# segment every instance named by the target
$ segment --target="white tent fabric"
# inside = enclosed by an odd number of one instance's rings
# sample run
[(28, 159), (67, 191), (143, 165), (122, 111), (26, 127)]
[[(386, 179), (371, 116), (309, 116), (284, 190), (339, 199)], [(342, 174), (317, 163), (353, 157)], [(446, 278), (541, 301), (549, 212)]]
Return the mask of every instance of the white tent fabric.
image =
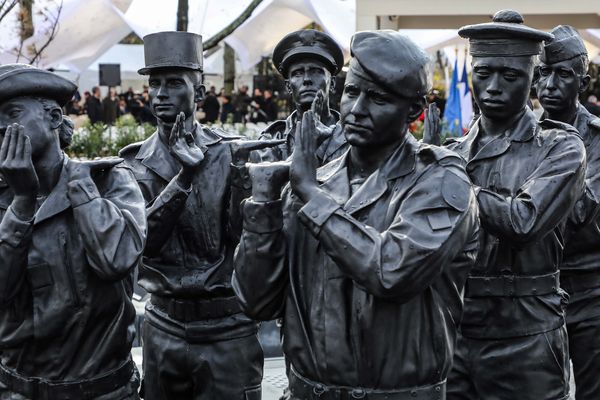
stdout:
[[(64, 66), (77, 73), (86, 69), (128, 33), (132, 30), (142, 37), (148, 33), (175, 29), (177, 0), (35, 0), (34, 7), (35, 35), (24, 42), (24, 48), (34, 45), (39, 47), (44, 44), (49, 33), (50, 23), (39, 11), (44, 9), (52, 11), (62, 2), (62, 8), (56, 37), (44, 51), (38, 66), (45, 68)], [(239, 63), (235, 70), (248, 71), (264, 56), (268, 56), (278, 41), (288, 32), (302, 28), (314, 21), (332, 36), (348, 56), (350, 38), (355, 29), (355, 0), (264, 0), (246, 22), (224, 40), (235, 49)], [(252, 0), (189, 0), (189, 31), (202, 34), (205, 41), (237, 18)], [(454, 30), (402, 30), (430, 53), (445, 47), (450, 62), (454, 59), (452, 48), (458, 45), (461, 58), (465, 41), (459, 38)], [(15, 49), (19, 45), (18, 34), (17, 7), (0, 23), (0, 63), (16, 62)], [(581, 31), (590, 52), (590, 59), (598, 58), (600, 46), (600, 29), (589, 29)], [(209, 68), (220, 68), (221, 58), (215, 53), (207, 58), (205, 65)], [(122, 64), (129, 64), (128, 55), (123, 53)]]
[(279, 40), (289, 32), (300, 29), (314, 21), (320, 25), (343, 49), (347, 58), (349, 54), (349, 47), (350, 39), (355, 29), (355, 0), (264, 0), (250, 18), (229, 36), (225, 40), (235, 51), (243, 67), (248, 68), (260, 61), (261, 57), (269, 55)]

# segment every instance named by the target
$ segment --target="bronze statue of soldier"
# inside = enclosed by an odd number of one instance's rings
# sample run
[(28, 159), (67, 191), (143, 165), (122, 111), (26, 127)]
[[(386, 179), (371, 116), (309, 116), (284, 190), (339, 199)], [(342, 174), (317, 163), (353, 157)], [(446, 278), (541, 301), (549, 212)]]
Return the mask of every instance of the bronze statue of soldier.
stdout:
[(545, 43), (538, 68), (539, 76), (535, 84), (537, 95), (545, 111), (543, 117), (573, 125), (579, 132), (585, 145), (587, 159), (586, 182), (586, 191), (577, 202), (567, 221), (566, 242), (560, 270), (561, 287), (570, 295), (566, 313), (566, 323), (569, 340), (569, 349), (575, 379), (577, 400), (588, 400), (600, 398), (600, 381), (598, 377), (600, 365), (600, 220), (598, 216), (600, 201), (600, 119), (588, 112), (579, 102), (579, 95), (587, 89), (590, 81), (587, 51), (583, 41), (575, 29), (569, 26), (558, 26), (552, 30), (554, 39)]
[(134, 333), (135, 310), (131, 300), (133, 288), (133, 271), (141, 257), (146, 237), (146, 223), (143, 197), (130, 170), (124, 167), (119, 159), (82, 162), (71, 160), (62, 151), (70, 144), (73, 124), (62, 115), (62, 108), (72, 97), (76, 89), (75, 84), (53, 73), (23, 64), (7, 64), (0, 67), (0, 218), (0, 349), (0, 398), (18, 400), (91, 399), (97, 400), (138, 399), (139, 375), (130, 355)]
[(257, 323), (243, 314), (232, 289), (233, 253), (239, 239), (239, 203), (244, 196), (243, 188), (233, 186), (230, 172), (231, 156), (228, 142), (232, 139), (222, 132), (203, 127), (195, 121), (196, 103), (205, 95), (202, 80), (202, 43), (200, 35), (184, 32), (161, 32), (144, 37), (145, 66), (138, 73), (148, 75), (151, 109), (158, 121), (157, 131), (146, 141), (125, 147), (120, 154), (133, 171), (147, 203), (148, 241), (139, 271), (139, 284), (152, 295), (146, 307), (143, 335), (144, 360), (142, 394), (146, 400), (187, 399), (207, 400), (222, 399), (260, 399), (263, 361), (263, 353), (257, 338)]
[(261, 135), (261, 139), (280, 139), (286, 141), (279, 146), (255, 153), (251, 161), (279, 161), (286, 160), (293, 152), (296, 126), (300, 121), (304, 112), (310, 110), (319, 91), (323, 97), (317, 100), (317, 106), (315, 112), (319, 122), (317, 155), (320, 165), (340, 156), (348, 147), (340, 125), (336, 125), (339, 120), (339, 113), (329, 108), (329, 94), (335, 90), (336, 76), (340, 71), (344, 63), (343, 52), (335, 40), (325, 33), (310, 29), (306, 29), (287, 34), (274, 48), (272, 59), (275, 66), (285, 80), (285, 84), (293, 102), (294, 112), (284, 120), (278, 120), (269, 125)]
[(352, 58), (341, 101), (341, 125), (350, 147), (342, 156), (320, 168), (317, 156), (317, 119), (312, 111), (306, 111), (296, 125), (294, 148), (289, 169), (290, 185), (281, 193), (281, 185), (287, 181), (288, 165), (280, 163), (249, 164), (253, 195), (243, 203), (244, 230), (235, 258), (234, 288), (246, 313), (259, 320), (284, 319), (284, 352), (291, 363), (290, 388), (292, 399), (372, 399), (445, 398), (445, 379), (451, 364), (454, 344), (462, 307), (461, 291), (476, 254), (478, 222), (475, 197), (460, 157), (444, 149), (418, 143), (407, 131), (408, 124), (419, 116), (423, 109), (428, 88), (428, 56), (409, 39), (393, 31), (368, 31), (355, 34), (351, 43)]
[(525, 26), (521, 15), (517, 11), (503, 10), (495, 14), (492, 22), (462, 27), (458, 32), (462, 37), (469, 38), (472, 58), (472, 79), (474, 98), (481, 111), (481, 117), (464, 137), (451, 140), (445, 144), (467, 161), (466, 169), (475, 188), (481, 225), (478, 255), (465, 287), (465, 306), (452, 370), (448, 378), (448, 399), (522, 400), (565, 399), (569, 396), (569, 370), (568, 347), (564, 316), (567, 295), (559, 287), (558, 267), (562, 259), (564, 222), (578, 199), (583, 195), (585, 172), (585, 148), (575, 129), (564, 123), (548, 120), (539, 122), (527, 106), (536, 56), (542, 51), (542, 41), (550, 41), (554, 35)]

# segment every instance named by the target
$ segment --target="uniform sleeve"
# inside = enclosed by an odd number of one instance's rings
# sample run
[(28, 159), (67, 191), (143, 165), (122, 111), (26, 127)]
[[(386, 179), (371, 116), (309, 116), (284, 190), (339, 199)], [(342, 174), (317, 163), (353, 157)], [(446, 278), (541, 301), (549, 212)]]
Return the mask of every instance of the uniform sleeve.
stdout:
[(408, 301), (428, 287), (463, 249), (466, 243), (471, 240), (477, 228), (477, 214), (473, 192), (464, 172), (439, 167), (425, 173), (403, 199), (391, 225), (384, 231), (379, 231), (373, 227), (361, 222), (340, 208), (334, 200), (325, 194), (313, 198), (298, 212), (299, 219), (319, 241), (325, 251), (343, 272), (374, 296), (390, 298), (400, 302)]
[(177, 182), (177, 175), (171, 181), (157, 197), (149, 202), (146, 209), (147, 214), (148, 234), (147, 243), (145, 251), (146, 255), (151, 257), (160, 254), (162, 248), (166, 242), (171, 236), (174, 228), (180, 216), (184, 209), (188, 197), (191, 192), (192, 188), (186, 189), (179, 186)]
[(529, 242), (546, 235), (567, 218), (575, 203), (582, 195), (584, 188), (585, 166), (585, 149), (581, 140), (574, 135), (559, 134), (554, 140), (546, 156), (534, 171), (517, 191), (513, 197), (499, 194), (487, 189), (481, 189), (477, 197), (481, 221), (483, 227), (496, 235), (517, 242)]
[(230, 170), (230, 176), (231, 180), (230, 191), (230, 195), (228, 209), (228, 227), (227, 232), (231, 239), (236, 243), (239, 241), (242, 231), (243, 225), (243, 218), (241, 208), (242, 201), (251, 196), (251, 183), (247, 168), (244, 166), (237, 166), (231, 163)]
[(584, 193), (576, 203), (569, 217), (570, 225), (576, 229), (595, 221), (600, 212), (600, 131), (593, 131), (596, 140), (586, 150), (586, 158), (587, 162), (585, 178), (585, 186)]
[(0, 210), (2, 216), (0, 224), (0, 304), (5, 304), (11, 301), (23, 286), (25, 280), (29, 246), (32, 240), (33, 220), (23, 221), (8, 207), (6, 211)]
[(254, 202), (250, 199), (244, 202), (243, 207), (244, 227), (240, 242), (236, 250), (232, 283), (235, 292), (245, 313), (256, 320), (271, 320), (282, 316), (288, 283), (288, 277), (286, 259), (286, 247), (283, 229), (282, 201), (264, 202)]
[(68, 185), (68, 195), (73, 207), (74, 218), (81, 234), (88, 262), (99, 277), (106, 280), (118, 280), (124, 277), (136, 266), (140, 259), (145, 245), (147, 229), (144, 202), (141, 192), (132, 174), (127, 168), (115, 167), (111, 171), (101, 195), (95, 182), (90, 178), (71, 181)]

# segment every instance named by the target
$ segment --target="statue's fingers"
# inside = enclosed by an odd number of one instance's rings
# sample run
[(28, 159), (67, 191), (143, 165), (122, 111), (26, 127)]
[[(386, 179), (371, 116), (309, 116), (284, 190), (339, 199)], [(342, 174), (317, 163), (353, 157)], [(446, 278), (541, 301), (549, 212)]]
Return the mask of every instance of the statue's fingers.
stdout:
[(6, 129), (0, 150), (0, 160), (4, 160), (7, 158), (8, 154), (8, 150), (10, 143), (12, 130), (12, 126), (9, 125)]
[(15, 153), (17, 142), (18, 129), (18, 125), (14, 123), (10, 135), (10, 140), (8, 149), (7, 153), (7, 157), (8, 159), (12, 159), (15, 157)]
[(20, 125), (19, 125), (16, 132), (16, 139), (15, 152), (14, 156), (17, 158), (23, 158), (24, 156), (24, 148), (25, 138), (24, 127)]

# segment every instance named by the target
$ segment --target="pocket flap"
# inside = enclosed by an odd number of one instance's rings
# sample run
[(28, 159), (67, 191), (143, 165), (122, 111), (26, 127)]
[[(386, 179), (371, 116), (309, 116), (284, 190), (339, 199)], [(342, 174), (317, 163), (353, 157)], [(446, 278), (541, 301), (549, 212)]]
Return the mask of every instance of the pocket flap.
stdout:
[(51, 286), (53, 283), (52, 275), (50, 270), (50, 266), (46, 263), (42, 263), (28, 267), (27, 274), (28, 280), (34, 290), (42, 288), (47, 286)]

